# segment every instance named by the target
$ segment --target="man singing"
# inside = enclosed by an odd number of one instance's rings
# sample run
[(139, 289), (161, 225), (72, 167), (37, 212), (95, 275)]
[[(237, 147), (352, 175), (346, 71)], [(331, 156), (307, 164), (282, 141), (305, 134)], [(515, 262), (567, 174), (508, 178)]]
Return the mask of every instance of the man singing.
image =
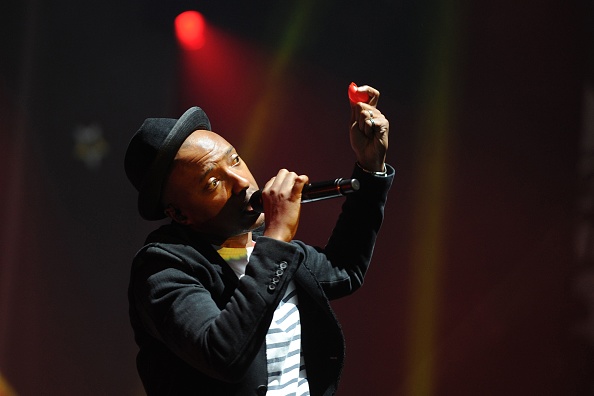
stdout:
[(293, 239), (299, 223), (301, 195), (309, 177), (282, 169), (262, 189), (263, 214), (253, 209), (249, 202), (251, 195), (260, 188), (235, 148), (221, 136), (213, 132), (207, 115), (198, 107), (189, 108), (179, 119), (147, 118), (132, 139), (126, 152), (125, 167), (128, 178), (138, 191), (138, 206), (141, 216), (147, 220), (172, 219), (171, 223), (152, 232), (133, 260), (129, 290), (130, 318), (138, 347), (137, 368), (148, 395), (284, 395), (332, 395), (336, 391), (344, 359), (344, 337), (328, 301), (350, 294), (358, 289), (369, 266), (377, 234), (383, 219), (384, 207), (395, 169), (385, 163), (390, 123), (377, 108), (379, 91), (363, 85), (358, 91), (369, 95), (368, 102), (351, 103), (350, 141), (356, 160), (352, 176), (360, 181), (360, 191), (347, 195), (335, 227), (325, 247), (315, 247)]

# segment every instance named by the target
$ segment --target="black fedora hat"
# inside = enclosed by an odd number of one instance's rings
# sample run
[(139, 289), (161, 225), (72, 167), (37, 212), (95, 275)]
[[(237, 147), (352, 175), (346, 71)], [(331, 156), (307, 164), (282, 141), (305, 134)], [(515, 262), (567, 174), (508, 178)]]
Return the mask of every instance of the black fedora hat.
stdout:
[(162, 190), (174, 157), (182, 144), (189, 135), (198, 129), (211, 130), (210, 122), (205, 112), (200, 107), (191, 107), (179, 119), (163, 118), (149, 118), (145, 120), (140, 128), (132, 138), (128, 146), (125, 157), (125, 169), (127, 176), (138, 192), (138, 209), (141, 216), (147, 220), (159, 220), (166, 217), (161, 200)]

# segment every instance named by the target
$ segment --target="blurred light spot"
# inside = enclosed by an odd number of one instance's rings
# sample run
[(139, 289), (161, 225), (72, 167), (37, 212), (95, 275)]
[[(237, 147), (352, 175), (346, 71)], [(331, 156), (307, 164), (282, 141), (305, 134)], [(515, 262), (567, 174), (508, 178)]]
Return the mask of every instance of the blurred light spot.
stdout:
[(74, 152), (74, 156), (81, 161), (90, 169), (95, 170), (99, 168), (102, 161), (109, 151), (109, 146), (103, 135), (103, 130), (98, 124), (92, 124), (91, 125), (77, 126), (73, 132), (73, 136), (75, 140)]
[(204, 17), (198, 11), (185, 11), (177, 16), (174, 21), (176, 36), (178, 41), (182, 48), (189, 50), (197, 50), (203, 47), (205, 43), (205, 34), (204, 36), (205, 24)]

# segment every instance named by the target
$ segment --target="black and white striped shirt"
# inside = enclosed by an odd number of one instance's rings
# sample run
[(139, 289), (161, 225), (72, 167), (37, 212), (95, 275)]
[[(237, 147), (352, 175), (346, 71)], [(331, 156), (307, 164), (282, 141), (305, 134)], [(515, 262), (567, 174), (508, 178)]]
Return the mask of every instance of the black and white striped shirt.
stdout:
[[(309, 396), (310, 394), (304, 359), (301, 348), (301, 328), (297, 292), (294, 282), (291, 281), (283, 298), (274, 312), (272, 321), (266, 336), (266, 347), (268, 378), (268, 387), (267, 396)], [(226, 248), (216, 247), (219, 253), (227, 262), (240, 279), (243, 275), (253, 248)]]

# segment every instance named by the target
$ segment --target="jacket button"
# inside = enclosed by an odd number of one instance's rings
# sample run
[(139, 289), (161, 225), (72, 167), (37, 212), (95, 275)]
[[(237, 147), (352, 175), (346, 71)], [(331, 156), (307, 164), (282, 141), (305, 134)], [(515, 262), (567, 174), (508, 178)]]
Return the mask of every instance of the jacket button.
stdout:
[(260, 396), (265, 396), (267, 392), (267, 386), (265, 385), (259, 385), (257, 389), (257, 395)]

